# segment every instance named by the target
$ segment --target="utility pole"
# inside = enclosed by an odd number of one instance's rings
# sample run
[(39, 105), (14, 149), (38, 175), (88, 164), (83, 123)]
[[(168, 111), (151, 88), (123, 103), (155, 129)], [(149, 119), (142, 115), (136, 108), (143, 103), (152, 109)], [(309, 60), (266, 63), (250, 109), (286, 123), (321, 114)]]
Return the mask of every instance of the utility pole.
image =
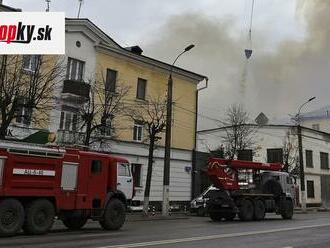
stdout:
[(165, 144), (164, 164), (163, 181), (163, 192), (162, 215), (164, 216), (168, 216), (169, 214), (169, 198), (170, 168), (170, 164), (171, 142), (171, 136), (172, 114), (172, 103), (173, 81), (172, 74), (174, 65), (180, 56), (192, 49), (195, 46), (191, 44), (191, 45), (187, 46), (176, 58), (171, 66), (168, 80), (167, 99), (166, 125)]
[(77, 17), (79, 20), (80, 16), (81, 8), (83, 0), (77, 0), (79, 1), (79, 5)]
[(298, 114), (296, 115), (297, 121), (296, 119), (297, 125), (298, 147), (299, 149), (299, 157), (300, 181), (301, 201), (301, 207), (303, 212), (307, 211), (306, 210), (306, 196), (305, 177), (304, 169), (303, 154), (302, 134), (302, 130), (300, 120), (301, 122), (300, 114), (302, 107), (306, 105), (308, 103), (314, 100), (317, 97), (313, 97), (309, 99), (299, 107)]
[(297, 129), (298, 140), (299, 154), (299, 163), (300, 181), (301, 199), (301, 205), (302, 211), (306, 211), (306, 196), (305, 181), (304, 168), (303, 155), (302, 136), (302, 132), (300, 122), (298, 122)]
[(50, 4), (51, 0), (46, 0), (47, 8), (46, 7), (46, 12), (49, 12), (50, 10)]

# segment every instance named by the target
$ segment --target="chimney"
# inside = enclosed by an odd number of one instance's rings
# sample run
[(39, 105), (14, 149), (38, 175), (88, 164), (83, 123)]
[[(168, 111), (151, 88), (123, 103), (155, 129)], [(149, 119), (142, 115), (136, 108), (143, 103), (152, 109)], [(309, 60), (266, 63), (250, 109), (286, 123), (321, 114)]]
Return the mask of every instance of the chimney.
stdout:
[(125, 49), (132, 52), (133, 53), (138, 54), (136, 55), (140, 55), (144, 52), (143, 51), (139, 46), (132, 46), (130, 47), (125, 47)]
[(3, 0), (0, 0), (0, 4), (4, 3), (3, 2)]

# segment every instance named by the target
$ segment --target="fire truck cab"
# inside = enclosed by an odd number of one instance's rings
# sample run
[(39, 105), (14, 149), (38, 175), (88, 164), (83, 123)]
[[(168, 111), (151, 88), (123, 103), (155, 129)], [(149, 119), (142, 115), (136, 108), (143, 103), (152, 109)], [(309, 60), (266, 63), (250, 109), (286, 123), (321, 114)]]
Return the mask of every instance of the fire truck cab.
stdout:
[[(133, 193), (133, 184), (130, 172), (123, 178), (118, 176), (118, 170), (124, 168), (129, 170), (129, 164), (126, 159), (106, 154), (75, 149), (41, 146), (29, 144), (8, 142), (0, 142), (0, 236), (13, 236), (22, 229), (28, 234), (41, 234), (46, 233), (51, 229), (56, 215), (69, 229), (80, 229), (88, 219), (97, 220), (105, 230), (117, 230), (124, 224), (127, 200), (133, 195), (126, 196), (124, 191)], [(125, 181), (125, 190), (121, 191), (118, 178)], [(131, 190), (127, 189), (130, 185)]]

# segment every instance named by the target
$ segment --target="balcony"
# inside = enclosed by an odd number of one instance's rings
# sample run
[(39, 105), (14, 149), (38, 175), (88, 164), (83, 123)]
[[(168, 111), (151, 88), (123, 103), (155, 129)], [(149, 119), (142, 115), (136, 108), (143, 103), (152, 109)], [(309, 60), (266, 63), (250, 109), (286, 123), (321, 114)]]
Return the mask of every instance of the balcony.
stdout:
[(86, 101), (88, 99), (90, 90), (90, 85), (84, 82), (80, 81), (68, 80), (64, 80), (63, 88), (62, 93), (62, 98), (69, 101), (75, 101), (79, 100), (82, 102)]
[(60, 144), (80, 145), (83, 144), (85, 136), (85, 133), (73, 131), (62, 130), (58, 130), (57, 135), (57, 142)]

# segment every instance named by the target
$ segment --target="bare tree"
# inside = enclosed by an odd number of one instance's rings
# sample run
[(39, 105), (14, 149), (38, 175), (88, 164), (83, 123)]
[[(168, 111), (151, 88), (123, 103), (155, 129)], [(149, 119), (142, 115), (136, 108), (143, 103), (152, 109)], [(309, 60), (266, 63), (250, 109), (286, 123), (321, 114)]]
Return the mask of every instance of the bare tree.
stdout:
[(148, 164), (146, 182), (144, 194), (144, 200), (143, 213), (147, 216), (149, 205), (150, 188), (151, 184), (154, 156), (154, 152), (156, 143), (160, 139), (159, 134), (164, 131), (166, 124), (166, 102), (165, 98), (151, 98), (150, 96), (147, 102), (142, 102), (133, 107), (128, 111), (128, 115), (136, 122), (141, 123), (145, 128), (148, 134), (147, 138), (149, 142)]
[(224, 155), (226, 158), (233, 159), (238, 156), (239, 152), (248, 148), (252, 149), (254, 144), (254, 136), (256, 132), (256, 128), (249, 124), (249, 115), (244, 109), (242, 105), (238, 104), (233, 104), (226, 110), (224, 122), (226, 124), (224, 128), (226, 134), (222, 137), (224, 142)]
[(83, 145), (88, 146), (97, 141), (102, 142), (104, 137), (105, 136), (114, 138), (113, 128), (114, 119), (124, 115), (125, 106), (124, 97), (129, 93), (129, 87), (124, 85), (118, 85), (112, 88), (102, 74), (102, 81), (100, 82), (95, 81), (90, 84), (91, 85), (89, 97), (86, 102), (82, 104), (79, 110), (79, 115), (80, 119), (81, 127), (85, 129)]
[(296, 143), (295, 138), (296, 135), (293, 135), (290, 130), (288, 130), (285, 137), (284, 136), (283, 145), (283, 162), (284, 166), (283, 170), (291, 174), (295, 175), (299, 172), (298, 157), (298, 147)]
[(58, 84), (63, 79), (64, 71), (63, 60), (53, 56), (36, 56), (2, 55), (0, 59), (0, 117), (1, 121), (0, 126), (0, 139), (5, 139), (9, 127), (13, 120), (20, 121), (29, 126), (31, 122), (35, 124), (44, 124), (48, 121), (49, 111), (53, 105), (53, 96), (54, 90)]

